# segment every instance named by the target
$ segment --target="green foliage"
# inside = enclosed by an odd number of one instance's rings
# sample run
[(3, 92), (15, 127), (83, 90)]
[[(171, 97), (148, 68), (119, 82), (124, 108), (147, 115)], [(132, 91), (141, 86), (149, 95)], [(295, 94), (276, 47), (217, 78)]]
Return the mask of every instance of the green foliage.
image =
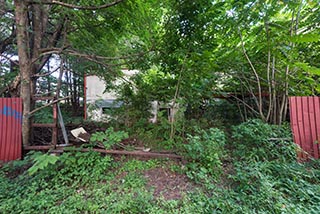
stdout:
[(74, 184), (79, 183), (84, 184), (88, 184), (96, 182), (100, 180), (107, 179), (106, 175), (108, 170), (112, 167), (112, 158), (109, 156), (102, 156), (96, 152), (92, 151), (83, 153), (79, 152), (75, 152), (65, 153), (60, 156), (60, 164), (54, 168), (59, 169), (55, 176), (54, 181), (69, 184)]
[(291, 37), (291, 41), (297, 43), (305, 43), (316, 42), (320, 40), (320, 35), (313, 33), (306, 33), (308, 34), (296, 35)]
[(153, 160), (143, 161), (132, 159), (134, 160), (130, 160), (124, 163), (122, 167), (118, 170), (121, 172), (125, 172), (125, 171), (129, 172), (138, 171), (146, 170), (154, 168), (160, 165), (160, 161), (158, 160)]
[(33, 166), (28, 169), (29, 174), (32, 175), (36, 173), (37, 171), (45, 169), (45, 168), (49, 166), (47, 165), (54, 164), (59, 160), (59, 157), (54, 155), (47, 154), (43, 154), (40, 152), (36, 152), (31, 155), (31, 159), (35, 160)]
[(241, 160), (250, 161), (264, 161), (271, 160), (292, 161), (296, 160), (296, 147), (292, 140), (290, 128), (288, 126), (284, 126), (270, 125), (259, 120), (251, 120), (236, 126), (232, 127), (232, 136), (235, 156)]
[(48, 154), (36, 153), (32, 153), (29, 157), (34, 163), (28, 170), (29, 176), (42, 179), (49, 180), (55, 184), (63, 183), (64, 184), (90, 184), (107, 177), (105, 177), (107, 170), (112, 167), (112, 158), (109, 156), (102, 157), (99, 153), (91, 151), (82, 153), (72, 149), (66, 152), (59, 156), (55, 156)]
[[(4, 63), (0, 60), (0, 90), (4, 89), (4, 88), (8, 87), (8, 86), (14, 79), (18, 74), (18, 72), (17, 71), (11, 72), (7, 71), (10, 69), (9, 66)], [(3, 95), (1, 94), (0, 94), (1, 97)], [(0, 28), (1, 30), (1, 25)], [(1, 36), (1, 32), (0, 34)]]
[(319, 168), (310, 168), (305, 165), (297, 163), (286, 163), (275, 161), (268, 162), (244, 163), (236, 164), (235, 169), (236, 173), (232, 177), (235, 186), (233, 195), (235, 194), (238, 202), (242, 207), (246, 207), (249, 210), (253, 209), (258, 213), (262, 212), (279, 213), (316, 213), (320, 211), (319, 207), (320, 199), (319, 195), (320, 191), (320, 185)]
[(129, 136), (127, 132), (121, 131), (114, 131), (113, 127), (111, 127), (107, 129), (106, 128), (105, 132), (97, 132), (92, 134), (90, 138), (90, 141), (93, 143), (102, 143), (106, 149), (108, 149), (112, 148), (112, 146), (119, 143), (124, 139), (128, 138)]
[[(51, 106), (44, 108), (36, 112), (35, 113), (34, 118), (34, 122), (37, 123), (53, 123), (53, 111), (52, 106)], [(37, 108), (43, 106), (43, 104), (39, 103), (38, 102), (36, 106)]]
[(206, 178), (207, 174), (212, 176), (216, 179), (221, 174), (222, 166), (222, 159), (224, 155), (223, 148), (226, 142), (226, 138), (224, 132), (216, 128), (212, 128), (207, 131), (198, 129), (195, 130), (195, 135), (188, 135), (188, 142), (185, 146), (186, 152), (185, 156), (191, 161), (188, 165), (189, 169), (188, 176), (195, 179), (199, 179)]
[[(284, 94), (314, 94), (319, 92), (318, 76), (319, 72), (319, 30), (316, 26), (320, 15), (318, 4), (308, 1), (194, 1), (188, 0), (166, 1), (132, 1), (128, 0), (105, 10), (71, 10), (53, 4), (54, 17), (50, 18), (50, 23), (59, 23), (59, 17), (68, 14), (68, 25), (75, 29), (66, 37), (74, 50), (80, 51), (93, 61), (99, 61), (99, 65), (69, 57), (70, 70), (81, 72), (88, 71), (92, 74), (100, 74), (110, 83), (120, 75), (120, 68), (112, 65), (125, 65), (142, 71), (128, 83), (119, 87), (125, 105), (118, 119), (120, 124), (129, 127), (128, 132), (148, 143), (160, 144), (160, 148), (183, 148), (188, 162), (187, 167), (181, 167), (188, 176), (195, 181), (203, 183), (198, 191), (187, 193), (179, 200), (155, 199), (141, 172), (162, 165), (156, 161), (143, 161), (131, 160), (119, 165), (115, 164), (110, 156), (102, 156), (94, 152), (82, 153), (71, 150), (58, 157), (42, 154), (29, 155), (24, 161), (4, 166), (0, 173), (0, 213), (231, 213), (319, 213), (320, 195), (319, 160), (308, 164), (296, 163), (296, 147), (292, 142), (289, 126), (271, 126), (256, 119), (233, 127), (229, 143), (220, 129), (203, 129), (213, 126), (229, 130), (226, 122), (229, 115), (232, 122), (238, 122), (237, 110), (223, 102), (211, 103), (212, 93), (222, 90), (239, 94), (255, 94), (258, 89), (257, 81), (261, 81), (261, 91), (280, 93), (275, 96), (280, 97)], [(149, 104), (151, 100), (168, 101), (174, 98), (187, 101), (184, 106), (188, 105), (187, 120), (184, 116), (171, 125), (165, 115), (159, 114), (159, 124), (149, 124)], [(112, 129), (92, 134), (90, 142), (102, 144), (107, 150), (128, 137), (128, 133)], [(35, 122), (51, 122), (49, 109), (37, 113)], [(81, 5), (98, 5), (105, 2), (98, 0), (92, 2), (84, 1), (69, 1)], [(11, 80), (13, 76), (3, 68), (0, 79)], [(251, 61), (259, 78), (253, 78), (252, 69), (244, 53)], [(13, 25), (5, 15), (3, 26), (7, 29)], [(256, 110), (255, 101), (248, 97), (248, 103)], [(181, 146), (187, 132), (194, 134), (187, 136), (188, 143)], [(105, 57), (90, 58), (96, 53)], [(274, 105), (278, 110), (270, 114), (278, 113), (279, 102)], [(244, 43), (241, 49), (240, 32)], [(29, 169), (30, 159), (35, 164)], [(16, 170), (22, 174), (9, 174)], [(209, 99), (209, 106), (202, 108)], [(8, 32), (3, 31), (4, 36), (9, 36)], [(268, 107), (264, 101), (263, 110)], [(223, 160), (233, 160), (223, 164)], [(218, 176), (223, 178), (219, 184)], [(194, 125), (201, 127), (193, 130)], [(287, 83), (289, 91), (285, 91)], [(231, 149), (229, 154), (226, 148)], [(28, 168), (28, 173), (23, 173)]]
[[(225, 185), (217, 184), (211, 176), (206, 172), (201, 179), (205, 184), (199, 189), (184, 193), (182, 199), (172, 200), (167, 200), (163, 198), (155, 198), (141, 172), (161, 166), (168, 167), (168, 162), (156, 160), (143, 161), (134, 159), (118, 164), (113, 164), (109, 156), (103, 157), (97, 153), (68, 152), (61, 155), (55, 164), (51, 164), (31, 176), (27, 173), (22, 173), (15, 177), (11, 177), (8, 172), (28, 165), (31, 159), (38, 158), (39, 155), (29, 155), (25, 160), (7, 165), (0, 170), (0, 213), (7, 213), (150, 213), (159, 214), (176, 213), (287, 213), (319, 213), (320, 196), (320, 161), (316, 160), (305, 164), (294, 162), (279, 161), (235, 162), (232, 173), (225, 176), (228, 181)], [(196, 132), (204, 139), (224, 141), (220, 130), (205, 131), (201, 130)], [(193, 168), (188, 168), (186, 172), (192, 172)], [(203, 170), (208, 166), (202, 165)], [(199, 169), (197, 174), (201, 174)]]

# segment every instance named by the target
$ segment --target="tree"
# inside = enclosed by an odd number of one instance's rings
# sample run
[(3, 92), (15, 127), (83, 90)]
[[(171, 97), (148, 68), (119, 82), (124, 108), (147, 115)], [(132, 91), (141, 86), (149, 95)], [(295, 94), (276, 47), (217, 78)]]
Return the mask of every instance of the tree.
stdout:
[(184, 98), (190, 105), (199, 106), (202, 100), (209, 99), (215, 94), (222, 92), (222, 94), (231, 93), (233, 98), (244, 111), (244, 120), (250, 114), (271, 123), (280, 124), (287, 119), (289, 95), (308, 95), (317, 93), (318, 83), (319, 83), (316, 56), (318, 46), (310, 44), (319, 43), (319, 29), (317, 25), (319, 18), (318, 3), (302, 1), (252, 1), (248, 0), (215, 2), (202, 1), (176, 0), (164, 4), (165, 12), (162, 17), (163, 22), (159, 25), (162, 30), (156, 37), (156, 47), (152, 57), (147, 59), (153, 62), (154, 67), (146, 73), (146, 77), (140, 78), (137, 82), (143, 88), (152, 93), (155, 98), (171, 100), (178, 96)]
[[(231, 3), (227, 11), (227, 23), (224, 27), (224, 34), (222, 39), (227, 46), (221, 49), (221, 53), (220, 62), (221, 66), (231, 78), (225, 83), (229, 90), (242, 93), (242, 97), (248, 98), (240, 100), (246, 110), (251, 112), (265, 121), (280, 125), (286, 119), (288, 111), (288, 96), (292, 94), (298, 95), (299, 88), (304, 87), (304, 96), (310, 94), (305, 89), (315, 87), (316, 79), (309, 73), (308, 69), (302, 69), (298, 66), (300, 61), (304, 61), (310, 53), (303, 51), (306, 41), (319, 42), (319, 37), (315, 35), (320, 31), (314, 21), (316, 15), (310, 11), (318, 10), (317, 4), (303, 1), (282, 2), (274, 1), (240, 1), (236, 4)], [(303, 80), (305, 77), (309, 77), (309, 83)], [(308, 51), (312, 49), (309, 42)], [(296, 75), (300, 73), (304, 75)], [(307, 84), (300, 84), (303, 82)]]
[[(40, 71), (52, 54), (64, 52), (75, 55), (82, 55), (73, 50), (66, 52), (68, 30), (67, 26), (72, 26), (71, 30), (77, 30), (77, 24), (73, 18), (69, 14), (71, 9), (71, 14), (83, 10), (89, 10), (91, 11), (108, 8), (112, 7), (122, 2), (122, 0), (117, 0), (113, 2), (103, 2), (98, 6), (84, 6), (76, 2), (74, 4), (51, 0), (34, 1), (30, 0), (25, 1), (21, 0), (14, 0), (15, 12), (15, 23), (17, 30), (17, 41), (19, 60), (19, 64), (21, 80), (21, 91), (20, 93), (23, 100), (23, 116), (23, 141), (24, 145), (29, 145), (30, 127), (30, 117), (29, 113), (32, 108), (31, 96), (34, 94), (35, 84), (37, 78), (36, 74)], [(95, 57), (87, 55), (87, 58), (93, 60)], [(68, 12), (65, 8), (70, 9)]]
[[(0, 11), (4, 16), (6, 31), (1, 32), (0, 48), (2, 52), (14, 51), (14, 45), (17, 41), (21, 82), (21, 96), (24, 102), (23, 139), (25, 145), (28, 144), (30, 117), (29, 113), (33, 107), (31, 97), (34, 92), (39, 73), (53, 53), (69, 62), (69, 70), (81, 74), (87, 72), (98, 74), (108, 80), (116, 78), (121, 67), (137, 68), (142, 71), (136, 82), (143, 89), (149, 89), (149, 97), (176, 101), (179, 97), (188, 101), (191, 105), (196, 106), (221, 90), (251, 95), (249, 99), (234, 98), (241, 103), (246, 111), (250, 111), (267, 121), (280, 124), (286, 118), (289, 94), (302, 88), (312, 87), (310, 93), (318, 91), (317, 80), (314, 75), (318, 74), (316, 58), (318, 56), (316, 47), (310, 47), (310, 38), (320, 32), (315, 22), (319, 19), (317, 3), (301, 1), (251, 1), (247, 0), (237, 1), (230, 0), (209, 2), (204, 0), (196, 1), (185, 0), (167, 1), (146, 0), (126, 1), (122, 0), (106, 1), (101, 0), (93, 1), (22, 0), (8, 1), (1, 0), (0, 5), (7, 5)], [(262, 95), (265, 91), (270, 95), (266, 100)], [(319, 42), (319, 40), (312, 38), (312, 42)], [(14, 13), (15, 23), (11, 21)], [(293, 85), (299, 83), (298, 87)]]

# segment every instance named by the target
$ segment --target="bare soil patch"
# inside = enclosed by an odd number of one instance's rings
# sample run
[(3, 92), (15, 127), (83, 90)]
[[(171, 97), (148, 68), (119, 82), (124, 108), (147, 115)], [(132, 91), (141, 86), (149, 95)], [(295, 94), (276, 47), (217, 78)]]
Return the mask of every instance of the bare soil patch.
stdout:
[(166, 168), (158, 167), (159, 168), (155, 168), (148, 170), (144, 171), (144, 175), (147, 180), (147, 185), (150, 189), (154, 189), (154, 196), (157, 197), (162, 197), (167, 200), (169, 200), (180, 199), (183, 195), (189, 191), (191, 191), (195, 188), (195, 184), (191, 181), (190, 181), (186, 175), (178, 173)]

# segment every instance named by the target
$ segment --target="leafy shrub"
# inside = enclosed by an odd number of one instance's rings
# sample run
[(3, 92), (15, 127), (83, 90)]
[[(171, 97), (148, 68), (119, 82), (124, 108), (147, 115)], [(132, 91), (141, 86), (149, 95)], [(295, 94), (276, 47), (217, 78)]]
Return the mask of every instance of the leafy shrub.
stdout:
[(36, 173), (37, 171), (45, 169), (50, 164), (54, 164), (58, 161), (59, 157), (57, 156), (52, 155), (48, 154), (43, 154), (40, 152), (34, 152), (36, 153), (32, 153), (31, 158), (32, 158), (34, 163), (28, 170), (29, 174), (32, 175)]
[(207, 131), (198, 129), (196, 129), (196, 135), (188, 135), (188, 144), (185, 145), (186, 152), (185, 156), (191, 161), (188, 165), (189, 169), (188, 176), (192, 178), (198, 177), (199, 178), (206, 178), (206, 174), (211, 175), (217, 178), (221, 172), (222, 164), (221, 160), (224, 154), (223, 149), (224, 144), (225, 146), (226, 140), (224, 132), (216, 128), (212, 128)]
[(96, 152), (92, 151), (90, 152), (83, 152), (85, 153), (77, 152), (73, 152), (63, 153), (60, 157), (59, 165), (55, 166), (58, 167), (55, 178), (57, 182), (69, 183), (73, 183), (75, 184), (79, 182), (83, 184), (91, 184), (105, 178), (108, 171), (112, 166), (112, 158), (109, 156), (103, 156)]
[[(53, 123), (53, 111), (52, 107), (47, 107), (45, 108), (44, 108), (36, 112), (34, 116), (34, 122), (37, 123)], [(37, 103), (36, 107), (41, 107), (45, 104)]]
[(295, 162), (287, 163), (276, 161), (271, 161), (269, 162), (237, 163), (235, 167), (236, 172), (235, 175), (231, 176), (234, 182), (234, 188), (233, 193), (236, 197), (239, 204), (243, 207), (247, 207), (248, 210), (255, 210), (255, 213), (260, 213), (264, 212), (273, 213), (319, 213), (320, 209), (319, 205), (320, 203), (320, 173), (319, 169), (311, 169), (306, 167), (306, 165)]
[(268, 160), (273, 160), (292, 161), (296, 159), (296, 147), (292, 140), (290, 129), (288, 126), (280, 126), (272, 125), (265, 123), (260, 120), (251, 120), (241, 124), (232, 128), (232, 138), (234, 141), (234, 152), (235, 156), (241, 160), (253, 161)]
[(105, 132), (96, 132), (90, 137), (90, 141), (93, 143), (102, 143), (106, 150), (112, 148), (112, 146), (119, 143), (124, 139), (129, 137), (127, 132), (121, 131), (114, 131), (113, 127), (111, 127), (107, 129), (106, 128)]
[(112, 167), (112, 158), (109, 156), (103, 156), (98, 153), (93, 151), (85, 152), (72, 151), (72, 147), (69, 151), (64, 153), (59, 157), (46, 154), (38, 153), (32, 153), (30, 156), (34, 163), (28, 170), (29, 174), (37, 179), (43, 179), (51, 182), (55, 184), (60, 184), (58, 183), (67, 184), (91, 184), (102, 179), (106, 178), (107, 171)]

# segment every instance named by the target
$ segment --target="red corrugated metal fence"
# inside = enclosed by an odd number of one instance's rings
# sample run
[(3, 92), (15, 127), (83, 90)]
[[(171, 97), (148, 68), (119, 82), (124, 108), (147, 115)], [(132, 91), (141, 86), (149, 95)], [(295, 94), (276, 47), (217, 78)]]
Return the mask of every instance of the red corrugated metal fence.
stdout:
[(298, 153), (298, 158), (303, 160), (312, 157), (317, 159), (319, 158), (320, 128), (320, 97), (289, 97), (290, 109), (290, 113), (291, 127), (293, 132), (294, 142), (300, 146), (303, 151)]
[(6, 161), (13, 160), (21, 158), (22, 144), (22, 102), (21, 98), (0, 98), (0, 161)]

